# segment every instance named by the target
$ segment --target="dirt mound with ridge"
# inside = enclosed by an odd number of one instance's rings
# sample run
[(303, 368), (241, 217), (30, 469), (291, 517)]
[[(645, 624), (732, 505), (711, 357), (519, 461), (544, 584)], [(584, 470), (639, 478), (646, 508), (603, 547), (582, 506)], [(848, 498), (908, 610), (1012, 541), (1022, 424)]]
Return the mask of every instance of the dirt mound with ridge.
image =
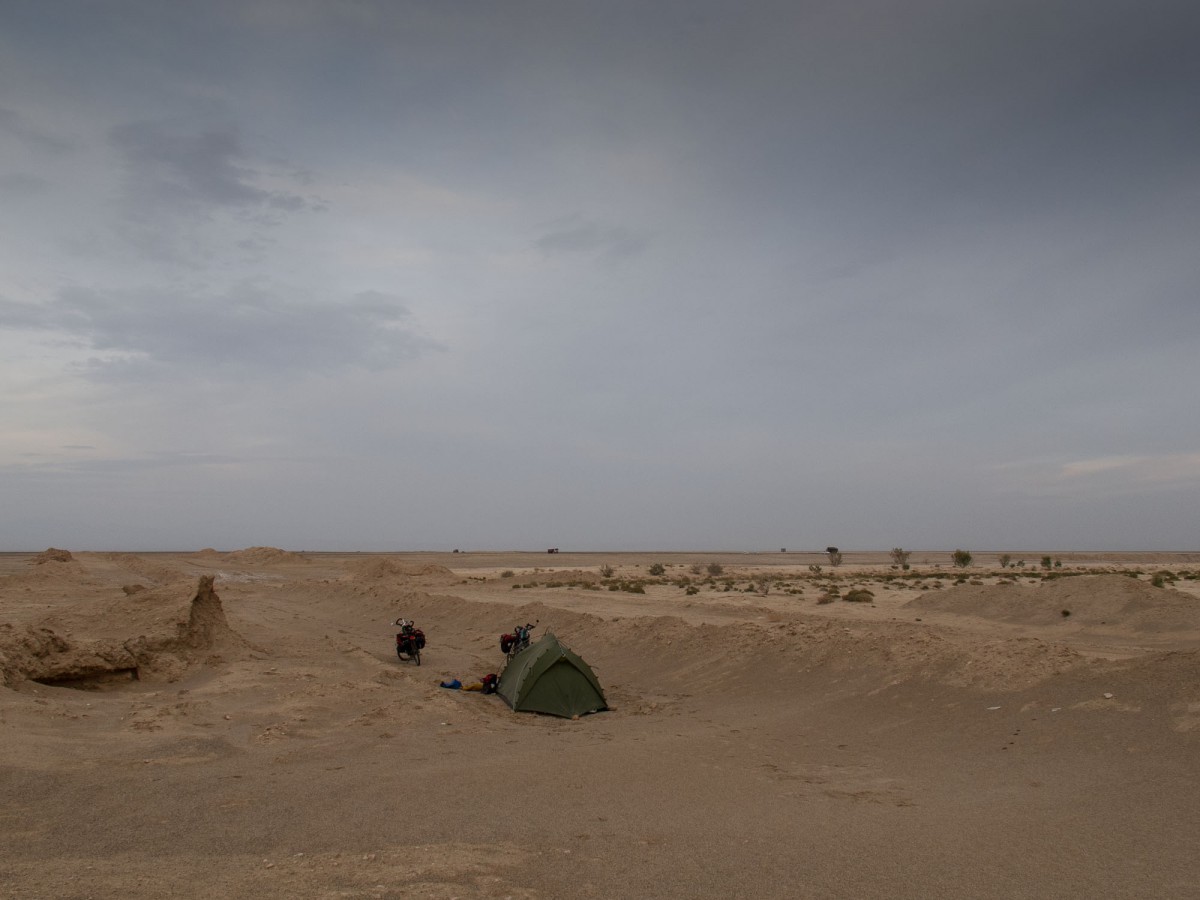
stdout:
[(225, 555), (227, 559), (233, 562), (256, 564), (265, 564), (299, 562), (309, 562), (308, 558), (301, 554), (272, 547), (257, 546), (231, 552)]
[(205, 662), (217, 651), (237, 650), (245, 644), (228, 626), (221, 600), (213, 588), (213, 575), (202, 576), (194, 590), (181, 581), (163, 588), (80, 603), (22, 628), (0, 623), (0, 681), (9, 686), (24, 679), (65, 686), (96, 689), (110, 684), (134, 680), (175, 681), (195, 665)]
[(355, 581), (368, 581), (401, 577), (455, 577), (455, 573), (450, 569), (442, 565), (430, 563), (417, 564), (404, 562), (392, 557), (376, 557), (354, 562), (347, 567), (349, 575)]
[(946, 612), (1008, 623), (1028, 625), (1047, 625), (1067, 620), (1077, 625), (1119, 627), (1135, 632), (1151, 633), (1200, 628), (1200, 605), (1194, 597), (1169, 588), (1160, 588), (1138, 579), (1121, 574), (1063, 577), (1030, 588), (1017, 584), (982, 585), (963, 585), (922, 595), (905, 604), (911, 609)]
[(74, 557), (69, 551), (51, 547), (36, 555), (31, 562), (32, 565), (43, 565), (49, 563), (68, 563), (73, 561)]

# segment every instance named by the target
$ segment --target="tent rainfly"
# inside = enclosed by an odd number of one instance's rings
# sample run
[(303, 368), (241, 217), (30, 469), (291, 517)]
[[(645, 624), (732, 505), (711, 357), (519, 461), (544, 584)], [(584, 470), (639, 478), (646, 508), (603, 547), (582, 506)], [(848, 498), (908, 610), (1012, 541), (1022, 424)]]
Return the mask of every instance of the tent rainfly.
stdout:
[(560, 643), (553, 633), (548, 633), (511, 659), (499, 678), (497, 691), (514, 710), (544, 713), (568, 718), (607, 709), (606, 700), (597, 678), (587, 663), (571, 650)]

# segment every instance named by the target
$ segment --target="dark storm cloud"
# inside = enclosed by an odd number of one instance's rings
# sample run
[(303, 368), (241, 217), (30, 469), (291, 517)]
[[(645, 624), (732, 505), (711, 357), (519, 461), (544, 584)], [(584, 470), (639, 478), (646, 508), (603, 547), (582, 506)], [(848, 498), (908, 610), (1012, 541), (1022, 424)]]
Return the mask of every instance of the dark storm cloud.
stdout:
[(260, 173), (255, 169), (242, 145), (236, 129), (211, 130), (198, 133), (182, 133), (153, 122), (135, 122), (114, 127), (111, 134), (112, 143), (124, 154), (128, 188), (135, 199), (149, 198), (171, 205), (264, 206), (293, 211), (305, 208), (309, 204), (305, 198), (285, 192), (265, 190), (252, 184)]
[[(671, 122), (696, 148), (696, 164), (711, 177), (705, 196), (726, 208), (752, 209), (759, 221), (789, 228), (798, 216), (818, 218), (825, 233), (838, 239), (847, 255), (876, 252), (880, 245), (904, 248), (924, 236), (941, 240), (979, 235), (1000, 224), (1046, 215), (1123, 218), (1140, 204), (1156, 202), (1182, 178), (1195, 177), (1200, 156), (1200, 118), (1188, 113), (1200, 81), (1199, 9), (1176, 4), (893, 4), (805, 5), (737, 23), (729, 48), (705, 68), (686, 39), (665, 56), (677, 64), (639, 59), (648, 76), (673, 79)], [(683, 73), (697, 73), (696, 85), (683, 83)]]
[(554, 224), (551, 230), (536, 240), (536, 245), (546, 256), (583, 254), (613, 259), (635, 255), (644, 251), (648, 244), (647, 239), (622, 226), (607, 226), (591, 221), (584, 221), (576, 216)]
[(25, 173), (11, 173), (0, 175), (0, 196), (15, 200), (25, 199), (45, 193), (50, 188), (50, 182), (43, 178)]
[(30, 122), (27, 117), (13, 109), (0, 106), (0, 134), (9, 135), (33, 150), (54, 155), (66, 154), (73, 149), (73, 145), (68, 141)]
[(106, 378), (139, 378), (154, 372), (173, 372), (179, 377), (235, 377), (238, 372), (253, 371), (260, 375), (334, 372), (351, 368), (380, 370), (392, 368), (440, 346), (416, 332), (407, 309), (398, 298), (375, 292), (361, 293), (342, 303), (311, 304), (290, 299), (279, 289), (243, 284), (220, 296), (180, 290), (103, 291), (83, 288), (64, 289), (52, 303), (36, 305), (0, 300), (0, 328), (48, 331), (72, 339), (106, 357), (91, 364), (94, 376)]
[(243, 251), (238, 258), (252, 262), (262, 261), (260, 254), (272, 244), (268, 234), (301, 213), (323, 211), (327, 205), (313, 194), (262, 186), (267, 182), (296, 185), (296, 168), (278, 160), (269, 161), (246, 148), (237, 127), (198, 129), (143, 120), (112, 127), (109, 140), (121, 158), (120, 219), (114, 232), (147, 261), (199, 269), (224, 258), (226, 240)]

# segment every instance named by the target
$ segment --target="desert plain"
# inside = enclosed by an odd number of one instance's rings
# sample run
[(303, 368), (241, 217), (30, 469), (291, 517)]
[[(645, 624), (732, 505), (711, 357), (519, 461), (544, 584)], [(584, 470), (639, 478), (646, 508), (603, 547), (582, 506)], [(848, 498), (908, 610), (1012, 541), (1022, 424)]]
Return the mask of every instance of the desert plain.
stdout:
[[(914, 551), (903, 569), (885, 553), (847, 553), (835, 568), (823, 553), (316, 553), (260, 548), (139, 554), (57, 551), (0, 554), (0, 896), (15, 898), (825, 898), (1200, 897), (1200, 553), (1020, 553), (979, 553), (962, 569), (947, 551)], [(572, 720), (512, 711), (499, 696), (441, 688), (503, 669), (498, 635), (528, 621), (556, 635), (595, 669), (611, 709)], [(392, 621), (412, 617), (429, 638), (420, 666), (396, 658)]]

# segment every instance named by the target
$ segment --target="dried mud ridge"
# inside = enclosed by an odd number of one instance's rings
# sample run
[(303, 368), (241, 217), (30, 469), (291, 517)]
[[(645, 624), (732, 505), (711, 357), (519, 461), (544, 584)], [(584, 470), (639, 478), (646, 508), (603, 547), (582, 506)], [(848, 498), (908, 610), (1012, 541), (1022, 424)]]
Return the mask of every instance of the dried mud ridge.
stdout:
[[(119, 602), (77, 610), (52, 624), (15, 628), (7, 623), (0, 624), (0, 681), (7, 686), (26, 680), (57, 686), (98, 690), (140, 680), (175, 681), (189, 670), (208, 661), (214, 650), (234, 648), (245, 643), (230, 629), (212, 575), (204, 575), (188, 600), (189, 590), (178, 582), (158, 589), (133, 591)], [(75, 629), (93, 627), (95, 619), (127, 634), (104, 636), (76, 636)]]

